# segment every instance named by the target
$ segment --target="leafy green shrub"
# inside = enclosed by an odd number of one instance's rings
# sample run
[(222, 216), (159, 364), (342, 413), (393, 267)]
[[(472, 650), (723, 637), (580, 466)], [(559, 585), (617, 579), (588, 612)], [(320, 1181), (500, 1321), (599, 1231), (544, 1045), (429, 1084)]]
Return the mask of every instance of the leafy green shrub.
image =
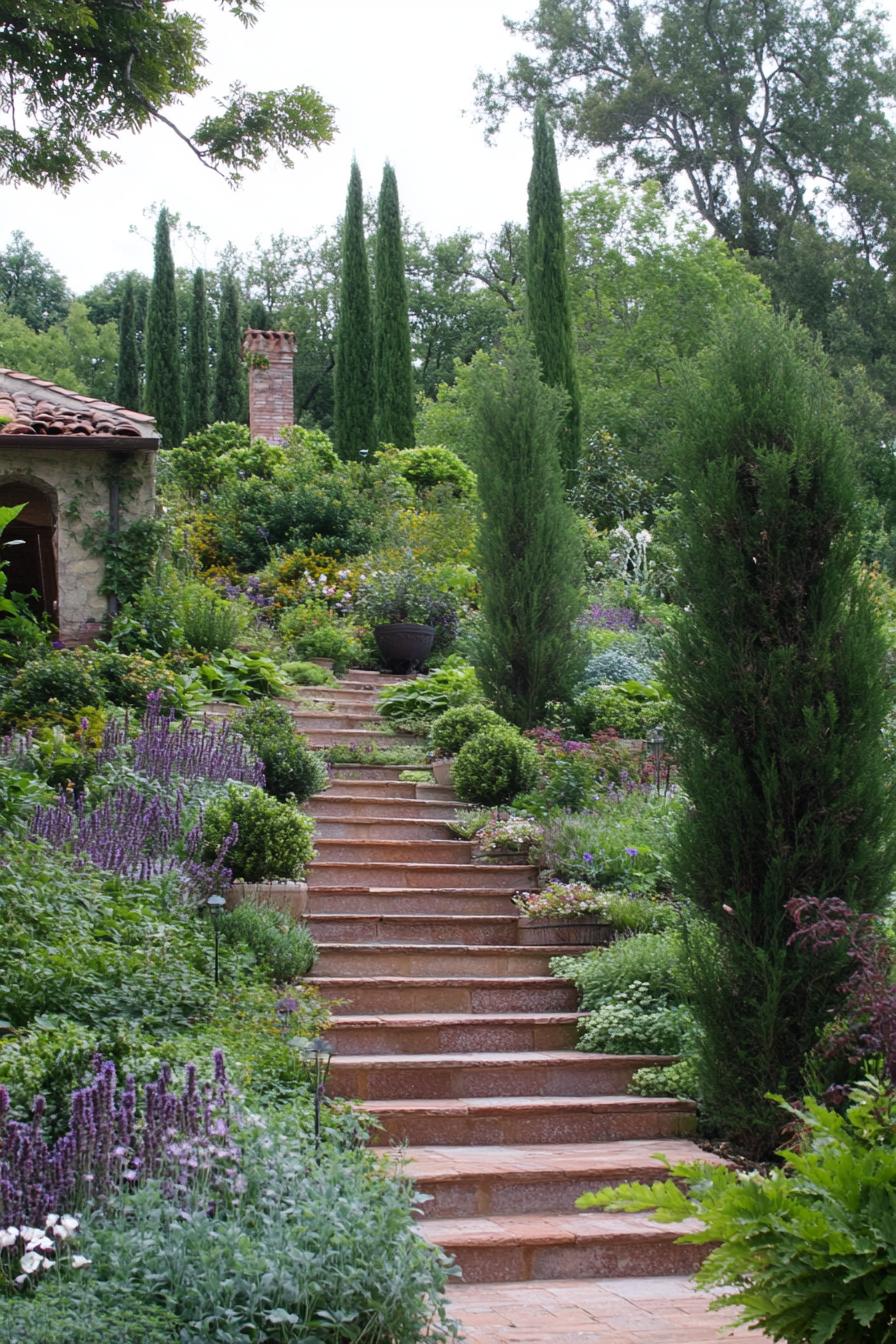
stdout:
[(646, 984), (653, 998), (681, 1002), (688, 996), (683, 970), (684, 950), (681, 934), (675, 932), (639, 934), (618, 940), (608, 946), (580, 956), (556, 957), (551, 962), (552, 973), (573, 981), (579, 993), (581, 1006), (584, 1010), (594, 1010), (613, 995), (625, 991), (634, 983)]
[(315, 657), (332, 659), (335, 672), (341, 672), (358, 660), (359, 646), (352, 627), (336, 617), (322, 604), (306, 603), (286, 610), (280, 622), (280, 635), (300, 659)]
[(432, 573), (412, 564), (400, 570), (372, 573), (357, 589), (357, 606), (360, 613), (370, 626), (408, 622), (431, 625), (435, 629), (434, 652), (445, 652), (454, 644), (459, 630), (460, 603), (456, 596)]
[(782, 1150), (785, 1166), (772, 1168), (767, 1175), (698, 1162), (668, 1165), (670, 1179), (648, 1187), (637, 1182), (581, 1196), (579, 1207), (639, 1212), (652, 1211), (660, 1223), (697, 1217), (705, 1226), (680, 1240), (713, 1247), (695, 1276), (699, 1287), (730, 1290), (716, 1298), (714, 1306), (739, 1308), (739, 1320), (789, 1344), (891, 1344), (894, 1337), (894, 1276), (896, 1272), (896, 1156), (896, 1095), (878, 1080), (870, 1079), (853, 1088), (844, 1111), (831, 1109), (808, 1097), (798, 1109), (777, 1099), (802, 1131), (798, 1149)]
[(442, 757), (456, 756), (464, 745), (481, 730), (488, 727), (510, 727), (495, 711), (481, 704), (467, 704), (448, 709), (438, 717), (432, 725), (429, 736), (429, 744), (435, 754)]
[(386, 460), (393, 469), (412, 485), (418, 494), (422, 494), (436, 487), (447, 487), (451, 493), (461, 498), (470, 499), (476, 495), (476, 477), (472, 470), (451, 450), (435, 445), (396, 451), (389, 449), (377, 455), (382, 460)]
[(291, 804), (280, 802), (257, 787), (246, 791), (230, 785), (225, 796), (210, 803), (203, 817), (203, 854), (207, 862), (212, 861), (235, 824), (238, 829), (237, 839), (227, 854), (226, 861), (235, 878), (255, 883), (275, 879), (290, 880), (300, 878), (314, 854), (312, 841), (314, 822)]
[(282, 801), (289, 797), (300, 803), (321, 790), (327, 782), (327, 770), (322, 756), (310, 750), (295, 731), (290, 713), (276, 702), (261, 700), (234, 719), (234, 728), (249, 743), (264, 765), (266, 791)]
[(239, 704), (247, 704), (258, 697), (273, 697), (283, 695), (287, 688), (280, 671), (272, 659), (264, 654), (232, 650), (215, 655), (195, 668), (194, 678), (205, 697), (224, 700)]
[(669, 700), (657, 686), (631, 681), (612, 686), (594, 686), (579, 694), (573, 702), (572, 717), (576, 731), (586, 737), (605, 729), (614, 728), (624, 737), (645, 738), (651, 728), (662, 722), (669, 712)]
[(180, 602), (180, 626), (186, 643), (197, 651), (214, 654), (230, 650), (247, 627), (245, 615), (236, 604), (219, 596), (200, 584), (190, 584), (183, 590)]
[(43, 1284), (39, 1293), (0, 1298), (0, 1334), (5, 1344), (76, 1344), (94, 1344), (101, 1338), (119, 1344), (172, 1344), (178, 1338), (179, 1322), (176, 1316), (146, 1300), (141, 1300), (137, 1313), (131, 1302), (114, 1301), (117, 1293), (109, 1291), (101, 1302), (95, 1285), (76, 1282), (82, 1275), (72, 1274), (66, 1281)]
[(588, 687), (632, 681), (647, 683), (652, 679), (647, 666), (625, 652), (617, 648), (611, 648), (590, 659), (586, 667), (582, 683)]
[(297, 686), (333, 686), (337, 684), (334, 675), (328, 669), (303, 660), (281, 662), (280, 669), (284, 677), (289, 684)]
[(381, 716), (396, 725), (414, 728), (430, 724), (451, 707), (467, 704), (481, 699), (482, 693), (472, 666), (456, 656), (450, 656), (439, 669), (426, 676), (388, 686), (381, 690), (377, 708)]
[(586, 1017), (581, 1026), (578, 1048), (588, 1051), (616, 1054), (678, 1054), (685, 1049), (693, 1032), (693, 1016), (684, 1005), (670, 1005), (666, 999), (654, 997), (649, 984), (634, 980), (628, 987), (612, 994)]
[(645, 1067), (634, 1072), (628, 1091), (633, 1095), (652, 1097), (673, 1097), (684, 1100), (697, 1100), (699, 1096), (699, 1076), (695, 1062), (691, 1059), (683, 1059), (669, 1065)]
[(496, 805), (508, 801), (532, 786), (537, 774), (538, 759), (534, 746), (508, 725), (483, 727), (465, 743), (458, 754), (454, 765), (453, 780), (456, 791), (462, 800), (487, 805)]
[(24, 665), (9, 682), (0, 700), (0, 728), (21, 727), (30, 721), (65, 718), (86, 707), (104, 703), (105, 695), (101, 681), (87, 658), (77, 653), (64, 650), (50, 650)]
[(103, 690), (104, 698), (112, 705), (142, 709), (146, 707), (147, 696), (154, 691), (162, 691), (163, 702), (168, 703), (174, 695), (177, 682), (176, 676), (158, 659), (144, 657), (136, 653), (126, 654), (110, 648), (93, 650), (89, 656), (89, 665)]
[(259, 968), (276, 984), (283, 984), (307, 975), (315, 959), (315, 946), (306, 925), (296, 922), (287, 912), (246, 900), (226, 915), (223, 924), (223, 936), (232, 943), (244, 943), (251, 951)]

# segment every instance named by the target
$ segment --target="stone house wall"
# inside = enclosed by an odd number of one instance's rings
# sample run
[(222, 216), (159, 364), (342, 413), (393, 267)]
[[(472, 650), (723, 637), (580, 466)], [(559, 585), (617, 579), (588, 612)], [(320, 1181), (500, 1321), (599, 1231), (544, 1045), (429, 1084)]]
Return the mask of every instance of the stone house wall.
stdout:
[(97, 635), (107, 612), (107, 598), (99, 592), (105, 563), (85, 546), (82, 533), (92, 524), (108, 525), (110, 467), (120, 473), (120, 526), (155, 515), (155, 451), (138, 449), (123, 455), (98, 448), (51, 448), (52, 439), (32, 448), (6, 447), (0, 437), (0, 485), (18, 482), (34, 485), (50, 497), (55, 519), (55, 545), (58, 592), (58, 621), (60, 638), (67, 642), (79, 642)]

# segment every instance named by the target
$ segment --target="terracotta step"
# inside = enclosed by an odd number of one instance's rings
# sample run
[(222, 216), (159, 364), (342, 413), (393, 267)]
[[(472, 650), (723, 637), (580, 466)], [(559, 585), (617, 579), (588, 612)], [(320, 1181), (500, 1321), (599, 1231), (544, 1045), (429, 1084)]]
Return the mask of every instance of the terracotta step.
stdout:
[(465, 806), (459, 799), (451, 787), (440, 785), (432, 784), (420, 784), (416, 786), (418, 799), (434, 801), (454, 801), (457, 807)]
[(392, 817), (356, 817), (351, 809), (345, 809), (342, 814), (323, 817), (315, 816), (316, 825), (315, 830), (316, 839), (366, 841), (394, 841), (411, 842), (422, 845), (432, 841), (456, 841), (457, 838), (444, 821), (409, 817), (399, 815)]
[(316, 731), (381, 729), (382, 722), (375, 713), (356, 712), (346, 709), (331, 712), (324, 709), (312, 710), (297, 708), (290, 711), (291, 717), (296, 729), (304, 735)]
[[(326, 727), (303, 732), (309, 745), (316, 748), (323, 748), (337, 745), (355, 747), (377, 746), (385, 748), (423, 744), (424, 739), (415, 737), (362, 728), (338, 728)], [(403, 765), (403, 769), (412, 768)], [(297, 729), (301, 731), (297, 721)]]
[[(429, 768), (425, 765), (417, 766), (368, 764), (363, 762), (331, 763), (331, 787), (338, 788), (338, 792), (348, 792), (348, 784), (366, 783), (379, 785), (379, 792), (402, 796), (415, 797), (417, 785), (413, 783), (403, 783), (399, 777), (408, 770), (422, 771)], [(413, 791), (405, 796), (405, 788)], [(394, 786), (390, 789), (384, 786), (390, 783)]]
[(348, 839), (322, 837), (314, 841), (319, 862), (329, 864), (343, 863), (355, 866), (380, 865), (465, 865), (471, 862), (473, 843), (455, 838), (428, 840), (380, 838), (374, 833), (364, 838)]
[(649, 1138), (654, 1151), (666, 1149), (661, 1140), (693, 1133), (697, 1124), (693, 1103), (667, 1098), (646, 1098), (612, 1094), (568, 1097), (546, 1096), (508, 1096), (429, 1099), (369, 1100), (362, 1103), (365, 1112), (374, 1116), (379, 1126), (372, 1139), (373, 1143), (477, 1145), (533, 1144), (576, 1144)]
[(519, 865), (489, 865), (411, 862), (362, 861), (358, 862), (323, 859), (325, 841), (319, 847), (322, 857), (309, 864), (307, 874), (308, 888), (346, 886), (367, 889), (384, 887), (473, 888), (505, 886), (512, 890), (529, 889), (537, 880), (537, 868)]
[(706, 1247), (675, 1244), (684, 1231), (697, 1231), (701, 1225), (692, 1219), (689, 1223), (660, 1225), (641, 1215), (572, 1212), (567, 1214), (526, 1214), (464, 1219), (430, 1219), (418, 1225), (418, 1233), (456, 1257), (465, 1283), (517, 1282), (544, 1279), (609, 1278), (692, 1274), (706, 1256)]
[(307, 703), (337, 706), (352, 711), (357, 707), (364, 710), (369, 708), (375, 710), (379, 702), (379, 692), (344, 685), (336, 686), (304, 686), (289, 698), (278, 698), (278, 703), (288, 709), (303, 708)]
[(567, 1049), (540, 1052), (518, 1051), (391, 1055), (374, 1054), (336, 1057), (331, 1060), (329, 1090), (334, 1095), (366, 1100), (381, 1099), (504, 1096), (565, 1096), (624, 1093), (637, 1069), (671, 1062), (667, 1057), (597, 1055)]
[(315, 988), (325, 997), (334, 1001), (331, 1010), (335, 1016), (357, 1013), (409, 1013), (421, 1011), (436, 1013), (555, 1012), (574, 1012), (577, 1007), (577, 992), (571, 983), (550, 976), (482, 979), (461, 978), (445, 979), (382, 976), (363, 980), (340, 978), (314, 979)]
[(511, 889), (484, 889), (471, 888), (430, 890), (419, 888), (361, 890), (337, 887), (328, 890), (316, 888), (309, 895), (308, 907), (313, 914), (396, 914), (430, 916), (463, 915), (492, 916), (516, 916)]
[(415, 677), (360, 669), (348, 669), (339, 680), (341, 685), (355, 685), (360, 684), (380, 689), (382, 686), (409, 681)]
[(457, 805), (449, 802), (417, 800), (414, 795), (415, 786), (411, 784), (391, 786), (409, 790), (406, 794), (362, 796), (345, 793), (338, 781), (334, 781), (333, 790), (313, 796), (304, 806), (304, 811), (321, 820), (350, 816), (355, 820), (377, 819), (390, 820), (449, 821), (454, 819), (459, 810)]
[(448, 1051), (452, 1052), (565, 1050), (573, 1048), (580, 1016), (578, 1012), (551, 1014), (529, 1013), (510, 1014), (434, 1014), (430, 1012), (371, 1016), (340, 1016), (333, 1018), (327, 1029), (327, 1037), (340, 1055), (411, 1054), (418, 1055)]
[(470, 977), (547, 976), (550, 961), (557, 953), (557, 947), (493, 946), (443, 946), (373, 943), (362, 945), (337, 943), (318, 945), (318, 957), (315, 963), (315, 975), (325, 977), (396, 976), (421, 978)]
[(331, 765), (331, 782), (326, 791), (315, 795), (309, 801), (309, 805), (318, 802), (327, 802), (333, 797), (338, 797), (342, 800), (351, 800), (352, 805), (361, 801), (377, 804), (384, 799), (398, 799), (404, 802), (416, 802), (416, 785), (411, 782), (401, 782), (397, 778), (388, 780), (376, 777), (368, 778), (366, 774), (383, 767), (352, 767), (358, 774), (358, 778), (349, 778), (338, 772), (336, 765)]
[[(656, 1156), (656, 1138), (616, 1142), (503, 1146), (414, 1146), (395, 1154), (395, 1167), (414, 1181), (415, 1187), (432, 1198), (420, 1207), (425, 1219), (465, 1219), (508, 1215), (575, 1212), (575, 1200), (584, 1192), (632, 1180), (648, 1183), (665, 1178), (666, 1168)], [(663, 1143), (663, 1154), (672, 1162), (706, 1160), (707, 1154), (690, 1141), (674, 1139)]]
[(469, 944), (477, 946), (508, 946), (516, 943), (519, 923), (515, 914), (493, 915), (469, 914), (432, 916), (417, 913), (405, 914), (351, 913), (335, 914), (314, 912), (314, 906), (309, 906), (312, 912), (307, 917), (309, 930), (317, 943), (369, 944), (379, 942), (390, 944), (428, 944), (434, 947), (443, 944)]

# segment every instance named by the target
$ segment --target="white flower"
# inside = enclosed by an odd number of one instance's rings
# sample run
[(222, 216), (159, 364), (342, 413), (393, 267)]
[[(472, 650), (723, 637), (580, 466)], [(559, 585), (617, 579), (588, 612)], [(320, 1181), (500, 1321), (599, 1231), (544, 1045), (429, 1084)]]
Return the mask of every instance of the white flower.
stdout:
[(70, 1215), (64, 1215), (60, 1220), (67, 1233), (73, 1233), (77, 1231), (79, 1226), (80, 1220)]
[(645, 546), (652, 542), (652, 535), (647, 529), (643, 529), (637, 533), (635, 539), (640, 545)]
[(44, 1257), (34, 1251), (30, 1250), (20, 1258), (20, 1266), (25, 1275), (30, 1275), (35, 1273), (44, 1267)]
[(16, 1228), (10, 1227), (5, 1229), (0, 1229), (0, 1250), (8, 1249), (18, 1241), (19, 1234)]
[(71, 1259), (71, 1267), (76, 1270), (90, 1266), (92, 1262), (90, 1259), (82, 1255), (73, 1255)]
[(19, 1232), (26, 1243), (37, 1241), (44, 1235), (44, 1229), (27, 1226), (22, 1226)]
[(55, 1213), (51, 1213), (46, 1216), (45, 1224), (47, 1228), (51, 1228), (57, 1224), (59, 1220), (59, 1215)]

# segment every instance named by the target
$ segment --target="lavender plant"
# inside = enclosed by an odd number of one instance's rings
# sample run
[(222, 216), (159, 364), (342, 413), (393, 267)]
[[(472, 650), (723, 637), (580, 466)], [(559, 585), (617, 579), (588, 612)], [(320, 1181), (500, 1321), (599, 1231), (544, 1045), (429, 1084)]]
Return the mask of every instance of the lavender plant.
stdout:
[(175, 778), (198, 779), (221, 783), (233, 781), (264, 786), (264, 767), (244, 738), (225, 720), (203, 719), (198, 725), (188, 716), (176, 724), (173, 711), (163, 712), (160, 693), (151, 693), (147, 698), (147, 706), (138, 735), (130, 742), (127, 718), (107, 724), (97, 762), (102, 765), (125, 756), (131, 759), (136, 770), (151, 779), (170, 781)]
[(52, 1212), (98, 1202), (152, 1177), (162, 1177), (171, 1195), (190, 1188), (200, 1177), (214, 1183), (239, 1183), (239, 1150), (230, 1136), (230, 1106), (232, 1095), (221, 1050), (213, 1053), (213, 1079), (200, 1087), (195, 1064), (187, 1064), (182, 1090), (173, 1092), (171, 1066), (163, 1065), (155, 1081), (145, 1086), (143, 1116), (138, 1116), (136, 1083), (130, 1074), (119, 1092), (114, 1062), (95, 1057), (93, 1081), (72, 1093), (70, 1129), (51, 1145), (43, 1133), (44, 1098), (35, 1097), (30, 1122), (13, 1120), (7, 1090), (0, 1085), (0, 1224), (13, 1225), (43, 1223)]

